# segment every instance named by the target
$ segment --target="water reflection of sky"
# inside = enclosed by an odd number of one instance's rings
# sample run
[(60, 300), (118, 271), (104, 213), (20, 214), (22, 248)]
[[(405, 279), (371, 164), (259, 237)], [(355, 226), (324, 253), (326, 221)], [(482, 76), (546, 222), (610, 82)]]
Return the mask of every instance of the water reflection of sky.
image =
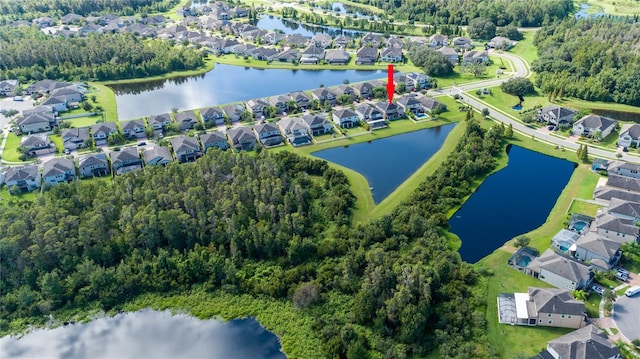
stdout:
[(110, 318), (101, 318), (85, 324), (70, 325), (49, 330), (39, 330), (31, 332), (19, 340), (14, 337), (0, 337), (0, 359), (19, 358), (114, 359), (140, 358), (169, 359), (195, 359), (199, 358), (216, 359), (250, 358), (255, 359), (282, 359), (287, 357), (280, 351), (280, 344), (277, 338), (253, 319), (235, 320), (226, 323), (214, 320), (203, 321), (184, 315), (172, 315), (168, 312), (160, 312), (146, 310), (134, 313), (120, 314)]

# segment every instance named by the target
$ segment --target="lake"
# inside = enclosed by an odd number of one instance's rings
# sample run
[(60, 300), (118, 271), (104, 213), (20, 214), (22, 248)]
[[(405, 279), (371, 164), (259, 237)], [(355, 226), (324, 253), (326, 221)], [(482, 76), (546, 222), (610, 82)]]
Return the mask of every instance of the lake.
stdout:
[(583, 4), (585, 3), (581, 4), (580, 5), (580, 9), (579, 11), (575, 13), (574, 17), (577, 19), (586, 18), (594, 18), (599, 17), (605, 15), (599, 7), (597, 12), (590, 11), (589, 8), (592, 7), (588, 4)]
[(202, 75), (127, 84), (109, 85), (115, 91), (118, 116), (120, 120), (130, 119), (170, 112), (175, 107), (181, 111), (247, 100), (253, 98), (283, 94), (294, 91), (314, 89), (321, 85), (332, 86), (343, 84), (344, 80), (348, 80), (352, 83), (383, 78), (387, 75), (380, 70), (311, 70), (259, 69), (217, 64), (214, 69)]
[(0, 358), (29, 358), (106, 359), (149, 358), (194, 359), (198, 358), (217, 359), (253, 358), (258, 359), (283, 359), (287, 357), (280, 351), (281, 346), (277, 337), (266, 330), (254, 319), (233, 320), (228, 322), (213, 320), (201, 320), (185, 315), (173, 315), (167, 311), (142, 310), (134, 313), (128, 313), (97, 319), (85, 324), (76, 324), (50, 329), (42, 329), (33, 331), (21, 338), (9, 337), (0, 338)]
[(456, 213), (449, 219), (450, 231), (459, 236), (462, 242), (460, 253), (463, 260), (470, 263), (475, 263), (514, 237), (540, 227), (545, 221), (563, 189), (569, 181), (575, 167), (574, 163), (542, 154), (516, 146), (507, 147), (509, 159), (508, 166), (487, 178)]
[(343, 147), (332, 148), (312, 153), (314, 156), (345, 166), (364, 175), (373, 191), (372, 192), (374, 201), (377, 205), (415, 172), (415, 171), (438, 151), (455, 124), (449, 124), (442, 126), (410, 132), (385, 138)]
[(335, 27), (303, 24), (296, 21), (281, 18), (270, 15), (262, 15), (253, 25), (265, 30), (275, 30), (287, 34), (299, 34), (303, 36), (312, 37), (316, 34), (321, 33), (326, 33), (332, 36), (344, 35), (354, 37), (358, 37), (362, 35), (362, 32), (351, 30), (346, 30)]

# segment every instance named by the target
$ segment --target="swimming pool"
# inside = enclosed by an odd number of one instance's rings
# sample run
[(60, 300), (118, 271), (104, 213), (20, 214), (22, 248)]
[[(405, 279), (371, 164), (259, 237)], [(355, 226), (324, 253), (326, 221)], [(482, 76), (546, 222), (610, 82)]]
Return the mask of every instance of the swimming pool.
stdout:
[(524, 255), (522, 255), (516, 259), (516, 264), (521, 267), (527, 267), (528, 265), (531, 261), (532, 260), (531, 257)]
[(582, 221), (578, 221), (573, 224), (572, 229), (578, 232), (582, 232), (587, 225), (587, 223)]

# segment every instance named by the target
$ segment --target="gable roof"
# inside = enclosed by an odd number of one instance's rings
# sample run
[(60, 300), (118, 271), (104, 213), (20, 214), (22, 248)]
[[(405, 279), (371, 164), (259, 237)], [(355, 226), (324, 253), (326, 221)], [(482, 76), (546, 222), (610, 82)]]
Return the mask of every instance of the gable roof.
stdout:
[(92, 166), (98, 165), (107, 166), (108, 163), (106, 155), (103, 153), (97, 153), (95, 154), (90, 154), (83, 156), (80, 157), (78, 163), (79, 163), (79, 167)]
[(540, 313), (544, 313), (578, 315), (582, 315), (586, 313), (586, 309), (583, 301), (575, 300), (571, 293), (571, 292), (565, 289), (528, 287), (528, 292), (532, 307), (535, 311), (535, 317)]
[(595, 220), (592, 224), (590, 230), (606, 230), (618, 233), (621, 233), (635, 237), (638, 236), (639, 231), (639, 227), (635, 226), (634, 222), (631, 220), (627, 220), (616, 217), (607, 213), (605, 213), (597, 216)]
[(125, 121), (121, 122), (121, 126), (123, 131), (129, 131), (133, 130), (137, 128), (143, 128), (144, 130), (144, 122), (141, 120), (133, 120), (129, 121)]
[(192, 121), (197, 121), (197, 118), (194, 112), (195, 111), (183, 111), (185, 112), (175, 113), (174, 115), (176, 122), (181, 123), (179, 122)]
[(384, 49), (383, 49), (381, 53), (381, 56), (399, 56), (401, 57), (403, 53), (401, 48), (393, 47), (388, 47)]
[(302, 120), (307, 123), (310, 127), (324, 124), (328, 122), (327, 117), (326, 119), (326, 114), (317, 114), (313, 115), (309, 114), (306, 114), (302, 116)]
[(149, 116), (147, 120), (150, 126), (157, 123), (158, 124), (163, 124), (166, 122), (170, 122), (172, 121), (170, 116), (169, 113), (164, 113), (162, 114)]
[(44, 132), (40, 134), (34, 134), (28, 135), (22, 138), (20, 142), (20, 146), (26, 147), (30, 149), (35, 148), (41, 148), (48, 147), (51, 142), (49, 138)]
[(18, 119), (18, 124), (19, 126), (23, 126), (31, 124), (46, 123), (48, 126), (49, 122), (53, 119), (53, 116), (43, 112), (40, 112), (36, 113), (32, 113), (20, 119)]
[(636, 139), (640, 138), (640, 124), (633, 124), (621, 132), (620, 136), (628, 135), (634, 139)]
[(114, 131), (117, 132), (117, 125), (113, 122), (103, 122), (105, 123), (101, 123), (95, 124), (91, 126), (92, 132), (95, 136), (98, 133), (103, 132), (108, 134), (109, 133)]
[(110, 155), (112, 159), (112, 163), (114, 164), (127, 161), (138, 160), (140, 156), (136, 147), (124, 147), (119, 151), (111, 151)]
[(640, 192), (640, 179), (633, 178), (624, 176), (610, 174), (607, 179), (607, 186), (613, 187), (620, 188), (631, 191)]
[(145, 163), (148, 163), (154, 159), (159, 157), (163, 160), (169, 161), (173, 161), (173, 158), (168, 147), (162, 146), (155, 146), (151, 149), (147, 149), (143, 152), (143, 156)]
[(26, 165), (22, 166), (9, 167), (7, 171), (5, 178), (5, 183), (8, 183), (10, 181), (16, 181), (32, 179), (37, 179), (39, 175), (38, 167), (35, 165)]
[(562, 256), (549, 249), (547, 249), (538, 257), (532, 260), (527, 267), (527, 268), (539, 273), (543, 269), (569, 280), (576, 282), (579, 282), (590, 277), (590, 268), (583, 264)]
[(224, 114), (221, 108), (217, 107), (210, 107), (200, 111), (200, 113), (204, 120), (204, 118), (205, 118), (221, 116)]
[(630, 163), (623, 161), (610, 161), (607, 166), (607, 171), (610, 173), (614, 172), (612, 173), (618, 174), (619, 170), (627, 170), (631, 172), (636, 172), (640, 171), (640, 165), (638, 164)]
[(378, 54), (378, 49), (376, 48), (364, 46), (357, 50), (356, 55), (359, 58), (377, 58)]
[(340, 118), (344, 118), (356, 116), (357, 118), (357, 114), (352, 110), (348, 108), (342, 108), (344, 109), (339, 109), (334, 111), (333, 113), (336, 117)]
[(78, 138), (84, 140), (88, 139), (89, 137), (89, 129), (87, 128), (71, 128), (69, 129), (63, 130), (61, 136), (63, 140), (63, 141), (67, 141), (71, 139)]
[(553, 340), (549, 341), (547, 347), (557, 353), (560, 358), (583, 359), (610, 358), (620, 354), (620, 350), (615, 345), (608, 341), (607, 337), (604, 332), (593, 325), (588, 325)]
[(278, 122), (278, 126), (286, 133), (287, 131), (304, 130), (306, 131), (307, 127), (305, 126), (305, 122), (299, 117), (290, 117), (288, 118), (284, 118), (279, 121)]
[(225, 134), (220, 131), (215, 131), (211, 132), (208, 132), (203, 134), (199, 136), (200, 140), (205, 148), (207, 144), (213, 144), (221, 141), (226, 142), (227, 140)]
[(193, 137), (189, 137), (184, 135), (179, 135), (171, 140), (171, 144), (173, 149), (175, 153), (183, 152), (191, 150), (197, 151), (201, 150), (197, 140)]
[(239, 128), (234, 128), (230, 129), (227, 133), (229, 137), (234, 144), (244, 140), (250, 139), (254, 141), (256, 140), (255, 136), (249, 128), (245, 127), (237, 127)]
[(580, 237), (575, 243), (576, 247), (580, 247), (585, 249), (591, 252), (599, 255), (605, 258), (609, 258), (613, 257), (620, 248), (622, 243), (605, 238), (600, 236), (595, 232), (587, 232), (584, 236)]
[(550, 113), (554, 114), (555, 119), (556, 118), (561, 118), (572, 115), (575, 115), (576, 111), (563, 107), (553, 104), (552, 104), (545, 107), (540, 110), (540, 114), (545, 114)]
[(594, 194), (594, 198), (598, 200), (603, 200), (608, 201), (614, 198), (617, 198), (625, 201), (634, 202), (640, 203), (640, 193), (631, 192), (619, 189), (604, 186), (595, 189)]
[(612, 198), (610, 201), (608, 211), (610, 213), (616, 213), (637, 218), (640, 218), (640, 203), (630, 202), (626, 201), (616, 198)]
[(615, 125), (617, 122), (613, 120), (603, 117), (595, 115), (587, 115), (576, 121), (575, 125), (580, 124), (587, 128), (592, 128), (603, 131), (611, 126)]
[(273, 123), (266, 123), (262, 124), (258, 124), (253, 127), (254, 131), (259, 134), (269, 132), (275, 131), (279, 131), (278, 126)]
[(64, 174), (69, 171), (73, 171), (75, 174), (75, 165), (73, 160), (64, 158), (53, 158), (43, 164), (43, 177), (55, 176)]

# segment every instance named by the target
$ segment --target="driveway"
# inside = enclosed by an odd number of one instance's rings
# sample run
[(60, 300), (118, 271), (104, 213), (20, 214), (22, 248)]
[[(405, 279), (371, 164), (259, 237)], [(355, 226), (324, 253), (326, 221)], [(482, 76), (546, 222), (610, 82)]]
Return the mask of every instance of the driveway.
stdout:
[[(28, 96), (24, 96), (22, 101), (14, 101), (12, 97), (5, 98), (0, 101), (0, 110), (9, 110), (14, 109), (20, 111), (26, 110), (34, 108), (32, 98)], [(0, 130), (6, 126), (9, 123), (10, 119), (1, 114), (0, 115)]]
[(640, 314), (640, 295), (637, 294), (631, 298), (624, 295), (619, 297), (617, 301), (614, 304), (613, 318), (617, 327), (624, 336), (629, 340), (640, 339)]

